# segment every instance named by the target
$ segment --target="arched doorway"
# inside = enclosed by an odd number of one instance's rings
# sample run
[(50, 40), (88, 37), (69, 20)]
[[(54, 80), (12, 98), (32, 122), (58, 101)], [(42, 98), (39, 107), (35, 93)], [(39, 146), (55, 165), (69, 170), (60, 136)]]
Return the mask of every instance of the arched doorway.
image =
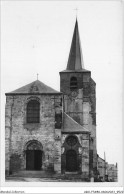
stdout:
[(42, 166), (42, 145), (37, 141), (31, 141), (27, 144), (26, 155), (26, 170), (41, 170)]
[(77, 171), (77, 154), (75, 150), (68, 150), (66, 153), (66, 171), (70, 172), (74, 172)]

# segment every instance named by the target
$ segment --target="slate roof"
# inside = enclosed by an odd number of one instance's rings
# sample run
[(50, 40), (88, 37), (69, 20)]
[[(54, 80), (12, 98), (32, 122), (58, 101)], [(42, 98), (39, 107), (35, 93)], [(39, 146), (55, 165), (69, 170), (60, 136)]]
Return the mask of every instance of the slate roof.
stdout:
[(35, 81), (20, 88), (8, 93), (6, 93), (6, 95), (13, 94), (31, 94), (29, 93), (33, 94), (31, 93), (40, 94), (61, 94), (61, 93), (46, 85), (40, 81), (38, 80)]
[(101, 162), (101, 160), (105, 162), (106, 161), (97, 154), (98, 160), (100, 160)]
[(62, 132), (75, 132), (86, 133), (90, 133), (88, 129), (85, 128), (79, 124), (72, 118), (64, 112), (63, 115), (63, 127)]

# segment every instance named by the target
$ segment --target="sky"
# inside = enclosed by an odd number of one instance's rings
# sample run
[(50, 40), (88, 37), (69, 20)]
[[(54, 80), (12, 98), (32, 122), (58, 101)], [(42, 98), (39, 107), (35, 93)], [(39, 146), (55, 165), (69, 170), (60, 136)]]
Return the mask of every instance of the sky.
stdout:
[(118, 162), (120, 168), (122, 164), (122, 114), (122, 39), (122, 1), (2, 1), (1, 4), (1, 103), (1, 121), (2, 129), (1, 136), (4, 137), (4, 125), (5, 121), (4, 117), (5, 101), (5, 93), (10, 92), (37, 79), (37, 72), (39, 75), (39, 80), (51, 87), (59, 91), (60, 89), (60, 79), (59, 72), (66, 69), (73, 33), (76, 17), (76, 7), (78, 10), (77, 16), (85, 69), (90, 70), (92, 77), (96, 83), (96, 111), (97, 133), (97, 151), (100, 157), (104, 158), (104, 152), (105, 150), (107, 162), (114, 164)]

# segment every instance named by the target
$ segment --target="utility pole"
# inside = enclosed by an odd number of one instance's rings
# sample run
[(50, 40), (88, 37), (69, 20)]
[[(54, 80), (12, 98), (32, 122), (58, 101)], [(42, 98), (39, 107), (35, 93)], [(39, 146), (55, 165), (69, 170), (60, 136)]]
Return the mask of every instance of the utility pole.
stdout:
[(107, 171), (106, 160), (106, 156), (104, 151), (104, 164), (105, 162), (104, 167), (104, 180), (107, 181), (108, 179)]

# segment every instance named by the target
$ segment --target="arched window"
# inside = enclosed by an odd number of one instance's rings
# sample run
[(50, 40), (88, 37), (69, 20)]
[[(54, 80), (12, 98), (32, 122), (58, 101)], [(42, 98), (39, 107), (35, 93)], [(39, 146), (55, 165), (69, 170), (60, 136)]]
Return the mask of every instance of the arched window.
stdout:
[(27, 105), (27, 123), (39, 123), (40, 121), (40, 103), (36, 100), (30, 100)]
[(77, 89), (77, 78), (75, 77), (71, 77), (70, 82), (70, 89)]

